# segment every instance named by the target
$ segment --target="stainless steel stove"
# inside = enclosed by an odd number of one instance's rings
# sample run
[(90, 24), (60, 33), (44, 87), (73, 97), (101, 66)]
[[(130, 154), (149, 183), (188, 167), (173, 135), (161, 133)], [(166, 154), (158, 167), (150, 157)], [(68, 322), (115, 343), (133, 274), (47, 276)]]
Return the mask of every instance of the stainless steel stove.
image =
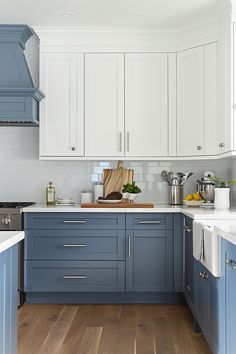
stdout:
[[(23, 208), (36, 203), (31, 202), (0, 202), (0, 231), (19, 231), (24, 230)], [(18, 306), (21, 306), (24, 302), (24, 241), (20, 241), (18, 249), (19, 262), (18, 269), (19, 269), (18, 276)]]
[(23, 230), (23, 214), (22, 209), (27, 206), (34, 204), (35, 203), (29, 202), (0, 202), (0, 230), (7, 230), (12, 231), (17, 230)]

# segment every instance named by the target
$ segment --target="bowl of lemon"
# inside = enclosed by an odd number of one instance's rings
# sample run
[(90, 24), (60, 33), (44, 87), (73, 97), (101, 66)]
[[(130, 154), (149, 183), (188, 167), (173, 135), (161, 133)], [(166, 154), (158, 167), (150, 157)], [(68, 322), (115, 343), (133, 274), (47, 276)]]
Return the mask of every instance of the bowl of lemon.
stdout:
[(183, 201), (185, 205), (192, 207), (199, 207), (206, 201), (204, 200), (203, 200), (198, 192), (194, 192), (196, 193), (186, 195)]

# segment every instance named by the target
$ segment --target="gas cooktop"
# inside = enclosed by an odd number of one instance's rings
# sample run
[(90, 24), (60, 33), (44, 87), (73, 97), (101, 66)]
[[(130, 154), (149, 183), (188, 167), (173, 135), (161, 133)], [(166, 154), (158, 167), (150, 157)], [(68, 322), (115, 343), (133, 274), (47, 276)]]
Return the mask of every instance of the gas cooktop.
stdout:
[(36, 203), (30, 202), (0, 202), (0, 208), (21, 208), (31, 205)]

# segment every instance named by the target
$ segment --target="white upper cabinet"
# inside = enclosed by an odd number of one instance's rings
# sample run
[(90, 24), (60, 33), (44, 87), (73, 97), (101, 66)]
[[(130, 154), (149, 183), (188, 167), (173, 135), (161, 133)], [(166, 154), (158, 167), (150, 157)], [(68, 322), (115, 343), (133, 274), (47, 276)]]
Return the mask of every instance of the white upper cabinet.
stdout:
[(218, 87), (218, 68), (217, 55), (218, 51), (216, 42), (210, 44), (181, 52), (177, 54), (177, 156), (194, 156), (203, 155), (207, 156), (214, 155), (218, 153)]
[(204, 47), (193, 48), (195, 49), (186, 50), (177, 54), (177, 156), (185, 156), (204, 155)]
[(168, 156), (168, 98), (167, 91), (168, 87), (167, 82), (168, 78), (167, 65), (167, 53), (144, 53), (134, 54), (125, 54), (125, 152), (126, 156), (141, 157)]
[(86, 156), (115, 156), (119, 157), (124, 155), (124, 54), (119, 54), (99, 53), (97, 54), (86, 54), (85, 57), (85, 139), (86, 143), (85, 148), (85, 152)]
[(214, 42), (205, 46), (205, 109), (205, 121), (204, 125), (205, 147), (205, 155), (214, 155), (218, 154), (218, 123), (217, 125), (218, 119), (218, 43)]
[(58, 53), (41, 53), (40, 86), (46, 97), (41, 103), (40, 120), (40, 157), (76, 157), (84, 155), (84, 63), (84, 54)]
[(233, 54), (232, 50), (233, 46), (231, 43), (231, 28), (230, 26), (223, 35), (219, 41), (219, 102), (219, 107), (218, 130), (219, 131), (218, 138), (219, 154), (234, 150), (233, 143), (234, 136), (233, 135), (233, 110), (232, 106), (233, 102), (233, 59), (232, 61)]

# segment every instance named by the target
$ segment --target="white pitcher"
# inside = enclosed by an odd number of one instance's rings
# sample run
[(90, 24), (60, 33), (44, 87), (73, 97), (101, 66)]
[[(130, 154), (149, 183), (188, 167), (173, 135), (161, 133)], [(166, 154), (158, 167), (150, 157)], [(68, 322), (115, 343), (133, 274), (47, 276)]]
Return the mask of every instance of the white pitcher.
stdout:
[(215, 188), (215, 194), (214, 203), (215, 209), (220, 209), (222, 210), (229, 209), (230, 205), (230, 188)]

